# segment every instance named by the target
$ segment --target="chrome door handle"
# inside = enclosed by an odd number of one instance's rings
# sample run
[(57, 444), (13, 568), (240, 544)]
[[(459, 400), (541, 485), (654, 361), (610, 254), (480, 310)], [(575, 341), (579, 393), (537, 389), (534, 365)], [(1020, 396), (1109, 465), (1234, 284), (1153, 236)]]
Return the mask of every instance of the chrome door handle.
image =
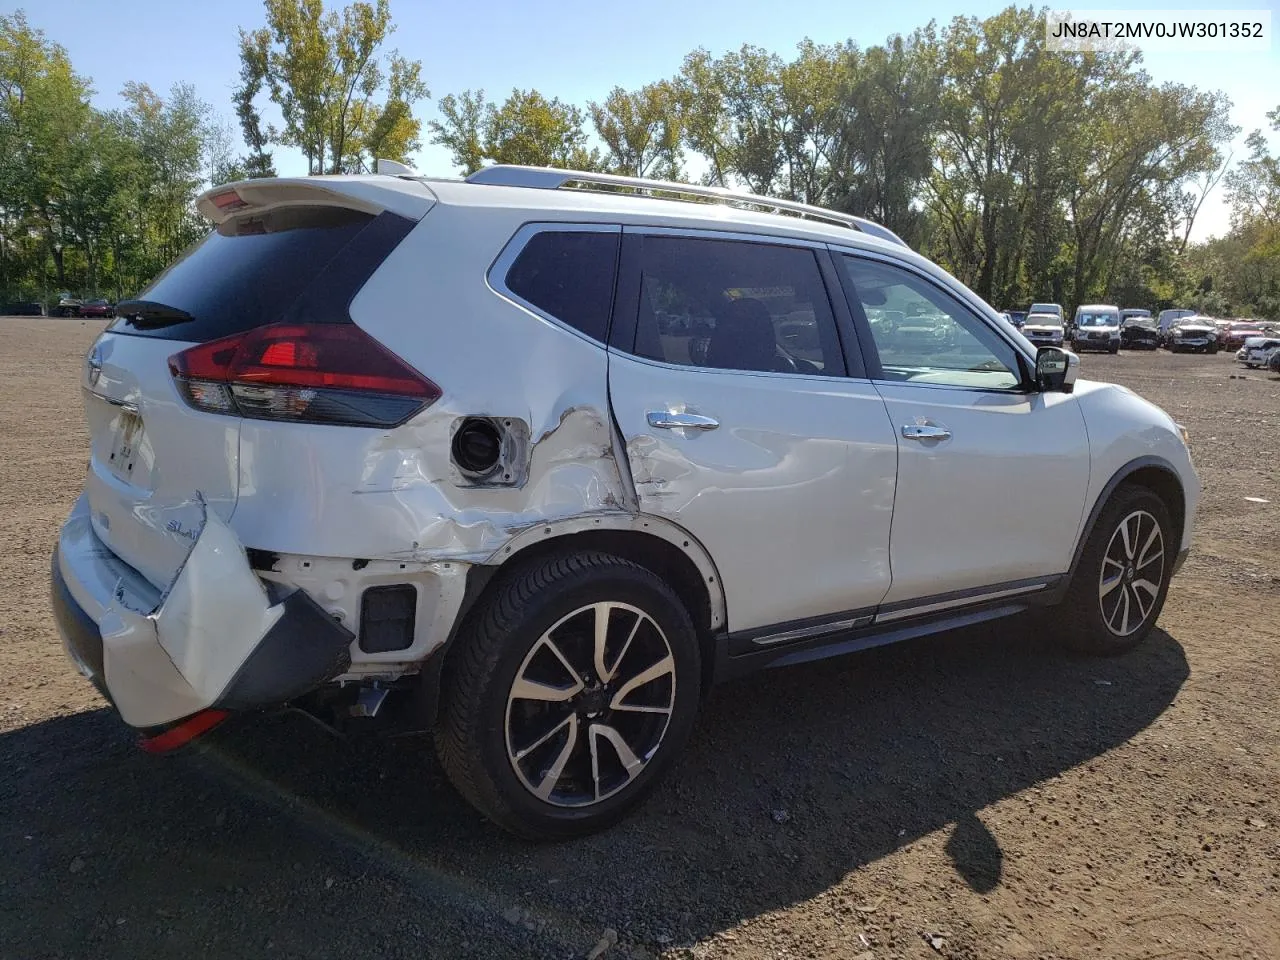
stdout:
[(923, 441), (930, 440), (945, 440), (951, 438), (952, 434), (946, 427), (929, 424), (908, 424), (902, 426), (901, 433), (904, 438)]
[(652, 427), (663, 429), (674, 429), (681, 428), (703, 430), (711, 430), (719, 427), (719, 422), (713, 418), (696, 414), (670, 412), (672, 411), (647, 411), (647, 423)]

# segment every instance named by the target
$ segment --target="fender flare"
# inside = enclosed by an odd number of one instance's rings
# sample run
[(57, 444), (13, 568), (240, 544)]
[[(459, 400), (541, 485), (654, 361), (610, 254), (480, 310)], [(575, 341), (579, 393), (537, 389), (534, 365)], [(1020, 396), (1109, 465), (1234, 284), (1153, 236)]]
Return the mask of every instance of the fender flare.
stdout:
[(696, 537), (670, 520), (652, 514), (609, 511), (562, 518), (532, 525), (520, 531), (481, 563), (487, 566), (501, 566), (528, 547), (561, 537), (592, 531), (608, 531), (631, 532), (654, 536), (667, 542), (682, 552), (700, 573), (710, 601), (710, 627), (713, 632), (723, 630), (727, 623), (726, 603), (722, 580), (710, 554)]
[(1180, 477), (1175, 467), (1166, 459), (1153, 455), (1147, 455), (1128, 462), (1117, 471), (1113, 475), (1102, 489), (1092, 506), (1079, 535), (1074, 550), (1070, 568), (1063, 582), (1064, 588), (1069, 585), (1076, 572), (1086, 544), (1091, 536), (1099, 516), (1118, 487), (1127, 479), (1141, 469), (1156, 468), (1169, 475), (1173, 479), (1184, 498), (1183, 510), (1185, 514), (1185, 491)]

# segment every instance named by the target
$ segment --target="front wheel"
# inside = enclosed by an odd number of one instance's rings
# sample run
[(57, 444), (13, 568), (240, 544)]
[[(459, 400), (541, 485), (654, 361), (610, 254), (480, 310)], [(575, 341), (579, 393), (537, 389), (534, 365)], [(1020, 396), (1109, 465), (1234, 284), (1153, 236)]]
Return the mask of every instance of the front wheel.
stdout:
[(1109, 348), (1109, 353), (1113, 355), (1117, 354), (1119, 351), (1119, 344), (1112, 344)]
[(1101, 513), (1087, 541), (1069, 587), (1057, 625), (1063, 642), (1079, 652), (1102, 655), (1123, 653), (1138, 645), (1152, 630), (1165, 601), (1173, 559), (1177, 549), (1169, 513), (1162, 500), (1147, 488), (1127, 485), (1120, 487)]
[(600, 830), (624, 816), (655, 787), (688, 740), (700, 698), (701, 669), (697, 636), (689, 615), (672, 588), (650, 570), (613, 555), (594, 552), (553, 556), (514, 571), (499, 581), (478, 617), (464, 628), (449, 656), (436, 744), (443, 767), (464, 797), (497, 824), (528, 839), (564, 839)]

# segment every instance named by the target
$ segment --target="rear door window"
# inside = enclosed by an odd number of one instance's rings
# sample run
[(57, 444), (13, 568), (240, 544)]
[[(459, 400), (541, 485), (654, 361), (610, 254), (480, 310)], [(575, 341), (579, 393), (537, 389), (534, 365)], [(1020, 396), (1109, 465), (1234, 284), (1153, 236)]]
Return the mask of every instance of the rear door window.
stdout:
[(606, 231), (546, 228), (532, 234), (506, 272), (504, 281), (507, 292), (549, 316), (600, 342), (606, 342), (613, 299), (619, 235), (616, 227)]
[(640, 356), (669, 363), (716, 369), (789, 374), (843, 376), (845, 371), (838, 337), (822, 274), (813, 249), (755, 242), (660, 235), (643, 236), (640, 298), (634, 352)]
[(191, 320), (149, 319), (120, 315), (110, 328), (117, 332), (201, 343), (289, 319), (316, 322), (348, 320), (347, 306), (380, 263), (412, 227), (414, 222), (390, 213), (376, 215), (335, 206), (305, 206), (246, 215), (226, 221), (190, 248), (134, 299), (153, 302), (190, 314)]

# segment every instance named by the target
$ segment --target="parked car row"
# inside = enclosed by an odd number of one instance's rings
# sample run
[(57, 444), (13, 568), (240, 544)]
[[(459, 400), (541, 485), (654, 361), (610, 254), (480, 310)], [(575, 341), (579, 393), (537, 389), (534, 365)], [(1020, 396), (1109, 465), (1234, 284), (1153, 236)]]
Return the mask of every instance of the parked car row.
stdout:
[[(1072, 318), (1067, 318), (1061, 305), (1052, 303), (1034, 303), (1026, 312), (1007, 310), (1001, 314), (1030, 341), (1037, 346), (1066, 346), (1078, 352), (1093, 350), (1115, 353), (1119, 350), (1153, 350), (1163, 347), (1173, 352), (1195, 352), (1215, 354), (1221, 349), (1238, 349), (1237, 359), (1246, 363), (1245, 343), (1261, 338), (1280, 338), (1280, 323), (1241, 319), (1217, 319), (1201, 315), (1194, 310), (1178, 308), (1161, 311), (1157, 318), (1144, 308), (1122, 308), (1106, 304), (1079, 305)], [(1255, 365), (1262, 368), (1269, 360), (1269, 356), (1258, 359)]]
[(88, 317), (113, 318), (116, 314), (114, 302), (104, 298), (85, 300), (74, 296), (68, 292), (63, 292), (55, 299), (45, 302), (37, 300), (14, 301), (5, 304), (0, 312), (6, 315), (19, 316)]

